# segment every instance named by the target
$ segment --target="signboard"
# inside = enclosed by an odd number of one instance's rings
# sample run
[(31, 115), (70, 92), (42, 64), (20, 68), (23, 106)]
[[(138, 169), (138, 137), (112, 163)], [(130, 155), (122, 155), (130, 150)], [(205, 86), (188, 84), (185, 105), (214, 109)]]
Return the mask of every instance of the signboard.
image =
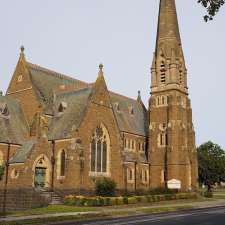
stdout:
[(167, 182), (168, 189), (181, 189), (181, 181), (174, 179), (170, 180)]

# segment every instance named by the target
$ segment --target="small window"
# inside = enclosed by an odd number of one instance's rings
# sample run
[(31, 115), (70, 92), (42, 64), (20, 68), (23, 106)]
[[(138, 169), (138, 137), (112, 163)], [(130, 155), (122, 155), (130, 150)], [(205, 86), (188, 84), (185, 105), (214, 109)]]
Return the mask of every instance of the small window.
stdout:
[(115, 103), (115, 108), (117, 112), (120, 112), (120, 107), (119, 103)]
[(61, 113), (65, 111), (67, 107), (67, 103), (65, 102), (61, 102), (59, 106), (58, 111)]
[(134, 174), (132, 173), (134, 173), (133, 169), (129, 168), (127, 168), (127, 180), (129, 181), (133, 181), (134, 179)]
[(5, 117), (9, 116), (9, 112), (8, 105), (5, 103), (1, 104), (0, 102), (0, 115), (5, 116)]
[(131, 145), (130, 144), (130, 140), (128, 140), (128, 149), (130, 149)]
[(164, 147), (168, 145), (168, 137), (166, 133), (163, 133), (159, 134), (159, 145), (162, 147)]
[(129, 113), (132, 115), (134, 115), (134, 109), (132, 105), (130, 108), (129, 106)]
[(21, 75), (19, 75), (17, 79), (17, 82), (22, 82), (23, 80), (23, 76)]
[(142, 143), (138, 142), (138, 149), (140, 152), (141, 148), (141, 144)]

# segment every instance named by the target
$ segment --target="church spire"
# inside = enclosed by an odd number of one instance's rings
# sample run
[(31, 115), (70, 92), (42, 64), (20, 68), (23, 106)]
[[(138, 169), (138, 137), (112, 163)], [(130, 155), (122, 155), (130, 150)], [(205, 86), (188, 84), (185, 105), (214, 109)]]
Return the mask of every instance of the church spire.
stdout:
[(156, 47), (151, 70), (152, 75), (151, 80), (151, 88), (153, 92), (163, 91), (176, 88), (183, 92), (187, 92), (186, 76), (186, 69), (181, 42), (181, 39), (179, 29), (175, 0), (160, 0), (159, 12), (158, 21), (158, 26), (156, 42)]
[(179, 48), (180, 45), (181, 47), (181, 41), (177, 16), (175, 0), (160, 0), (159, 16), (158, 21), (157, 39), (156, 42), (156, 52), (166, 44), (166, 45), (171, 44), (169, 45), (173, 45), (173, 48)]

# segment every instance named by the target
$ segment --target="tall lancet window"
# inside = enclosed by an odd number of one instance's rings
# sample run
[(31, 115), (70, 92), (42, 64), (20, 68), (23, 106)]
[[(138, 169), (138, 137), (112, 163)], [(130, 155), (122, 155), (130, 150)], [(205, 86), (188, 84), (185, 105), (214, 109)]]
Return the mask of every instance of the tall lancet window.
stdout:
[(160, 80), (161, 84), (165, 84), (166, 82), (166, 69), (165, 62), (163, 61), (161, 61), (160, 68)]
[(61, 164), (60, 167), (60, 176), (65, 176), (65, 172), (66, 160), (66, 155), (64, 150), (62, 150), (60, 157)]
[(92, 136), (91, 145), (91, 172), (98, 173), (107, 173), (108, 171), (109, 151), (110, 144), (109, 141), (109, 136), (107, 130), (101, 125), (96, 128), (95, 131)]

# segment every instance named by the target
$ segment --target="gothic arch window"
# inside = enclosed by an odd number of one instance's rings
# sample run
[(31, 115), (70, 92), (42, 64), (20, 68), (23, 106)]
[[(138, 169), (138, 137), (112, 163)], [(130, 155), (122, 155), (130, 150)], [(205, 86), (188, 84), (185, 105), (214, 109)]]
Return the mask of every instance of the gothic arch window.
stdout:
[(65, 172), (66, 162), (66, 157), (65, 150), (62, 150), (60, 156), (60, 163), (61, 161), (60, 170), (60, 176), (65, 176)]
[(65, 177), (66, 165), (66, 153), (64, 149), (58, 152), (57, 161), (57, 173), (58, 179)]
[(91, 145), (91, 172), (98, 173), (105, 173), (109, 172), (108, 169), (109, 156), (109, 152), (110, 142), (108, 133), (106, 129), (106, 128), (101, 125), (96, 128), (92, 136)]

